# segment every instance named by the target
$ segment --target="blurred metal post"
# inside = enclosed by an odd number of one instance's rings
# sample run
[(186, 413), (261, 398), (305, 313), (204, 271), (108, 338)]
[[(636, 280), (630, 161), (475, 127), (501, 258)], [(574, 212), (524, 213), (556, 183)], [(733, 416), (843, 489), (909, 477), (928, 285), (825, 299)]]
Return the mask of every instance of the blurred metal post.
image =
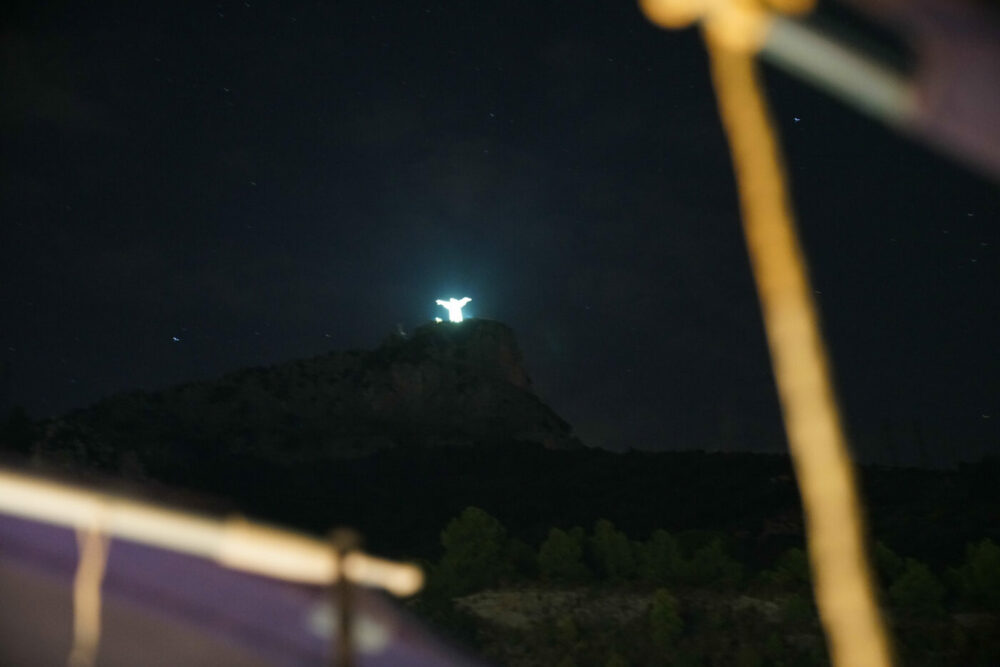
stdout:
[(345, 566), (348, 556), (360, 548), (360, 535), (350, 528), (338, 528), (331, 533), (330, 540), (335, 557), (337, 575), (331, 588), (331, 607), (337, 610), (337, 619), (336, 648), (332, 655), (334, 667), (355, 667), (354, 655), (353, 627), (354, 599), (353, 583), (345, 571)]
[(917, 114), (916, 90), (914, 84), (902, 74), (868, 57), (846, 44), (798, 21), (780, 16), (774, 16), (760, 53), (764, 59), (805, 80), (861, 110), (895, 127), (907, 126)]
[[(333, 584), (338, 576), (336, 558), (329, 541), (277, 527), (250, 521), (238, 516), (218, 518), (181, 511), (147, 502), (45, 479), (0, 467), (0, 513), (79, 530), (89, 530), (97, 523), (106, 536), (208, 559), (226, 567), (284, 580), (316, 585)], [(418, 566), (378, 558), (355, 550), (342, 568), (355, 583), (382, 588), (398, 596), (412, 595), (422, 588), (424, 576)]]

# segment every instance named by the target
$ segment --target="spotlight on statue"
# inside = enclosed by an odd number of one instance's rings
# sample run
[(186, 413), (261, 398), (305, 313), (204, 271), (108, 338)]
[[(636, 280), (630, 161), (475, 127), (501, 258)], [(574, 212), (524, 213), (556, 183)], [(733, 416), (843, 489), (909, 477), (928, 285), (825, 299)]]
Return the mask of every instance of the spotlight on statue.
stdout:
[(437, 304), (445, 308), (448, 312), (450, 322), (463, 322), (462, 308), (472, 299), (468, 297), (464, 297), (461, 299), (452, 298), (446, 301), (440, 299), (436, 301)]

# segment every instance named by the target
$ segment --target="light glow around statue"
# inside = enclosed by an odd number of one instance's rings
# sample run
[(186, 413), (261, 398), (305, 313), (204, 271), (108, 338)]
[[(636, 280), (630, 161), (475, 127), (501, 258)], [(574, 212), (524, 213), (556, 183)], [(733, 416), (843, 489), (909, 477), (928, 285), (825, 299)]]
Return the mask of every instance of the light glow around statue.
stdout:
[(462, 308), (472, 299), (468, 297), (464, 297), (461, 299), (452, 298), (447, 301), (439, 299), (435, 302), (439, 305), (445, 308), (448, 312), (450, 321), (458, 323), (463, 321)]

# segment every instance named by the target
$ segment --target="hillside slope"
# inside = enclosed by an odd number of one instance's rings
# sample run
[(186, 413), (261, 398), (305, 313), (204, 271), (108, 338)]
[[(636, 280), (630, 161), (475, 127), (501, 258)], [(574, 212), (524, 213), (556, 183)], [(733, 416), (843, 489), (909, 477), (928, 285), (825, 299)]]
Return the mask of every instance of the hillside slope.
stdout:
[(376, 349), (339, 352), (269, 367), (244, 369), (215, 380), (181, 385), (160, 391), (116, 395), (45, 425), (44, 435), (34, 450), (45, 457), (66, 457), (111, 471), (131, 467), (154, 473), (234, 456), (265, 463), (316, 462), (359, 457), (395, 447), (430, 446), (480, 446), (509, 442), (536, 443), (550, 449), (580, 448), (568, 425), (534, 394), (512, 330), (498, 322), (473, 318), (462, 323), (428, 323), (408, 336), (394, 335)]

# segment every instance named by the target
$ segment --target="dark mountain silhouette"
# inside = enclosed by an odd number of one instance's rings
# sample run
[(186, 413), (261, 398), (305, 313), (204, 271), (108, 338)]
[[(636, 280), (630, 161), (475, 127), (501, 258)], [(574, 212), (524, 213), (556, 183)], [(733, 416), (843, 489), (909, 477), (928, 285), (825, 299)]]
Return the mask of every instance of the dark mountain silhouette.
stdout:
[(186, 384), (155, 392), (136, 392), (114, 396), (47, 424), (40, 451), (70, 453), (113, 470), (126, 456), (129, 465), (153, 471), (221, 455), (232, 455), (280, 465), (293, 461), (316, 462), (365, 456), (384, 449), (420, 446), (483, 446), (507, 442), (536, 443), (550, 449), (580, 448), (568, 425), (534, 394), (512, 330), (498, 322), (473, 318), (462, 323), (428, 323), (409, 335), (395, 334), (374, 350), (339, 352), (269, 367), (240, 370), (216, 380)]
[[(440, 528), (469, 505), (480, 506), (502, 520), (515, 536), (537, 544), (552, 526), (586, 526), (602, 516), (639, 538), (655, 529), (724, 531), (747, 563), (767, 563), (785, 547), (802, 544), (801, 510), (790, 463), (785, 455), (688, 452), (610, 452), (582, 447), (565, 423), (533, 393), (512, 330), (497, 322), (474, 319), (458, 324), (427, 324), (407, 336), (393, 335), (373, 350), (338, 352), (270, 367), (239, 370), (216, 380), (115, 396), (56, 420), (34, 424), (22, 413), (12, 413), (0, 430), (0, 452), (42, 468), (123, 478), (143, 494), (167, 496), (169, 488), (191, 491), (257, 517), (319, 532), (344, 523), (359, 528), (374, 551), (391, 555), (430, 556), (437, 552)], [(995, 519), (1000, 508), (1000, 469), (993, 460), (948, 471), (861, 467), (859, 475), (873, 534), (905, 553), (940, 563), (952, 561), (969, 540), (1000, 536)]]

